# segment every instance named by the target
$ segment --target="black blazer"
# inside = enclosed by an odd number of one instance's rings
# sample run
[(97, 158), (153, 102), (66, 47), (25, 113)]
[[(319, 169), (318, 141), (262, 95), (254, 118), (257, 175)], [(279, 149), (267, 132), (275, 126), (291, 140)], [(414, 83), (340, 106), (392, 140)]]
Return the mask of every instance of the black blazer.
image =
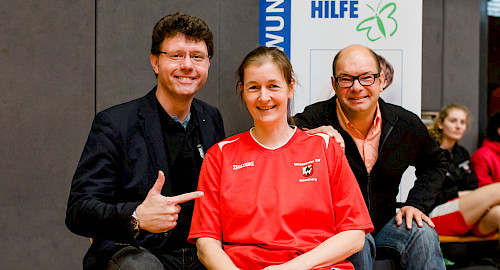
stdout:
[[(172, 195), (166, 156), (160, 121), (155, 98), (156, 87), (142, 98), (112, 107), (97, 114), (93, 122), (91, 130), (73, 179), (66, 214), (66, 225), (74, 233), (95, 239), (84, 260), (84, 268), (89, 269), (95, 266), (96, 262), (106, 263), (110, 256), (124, 243), (152, 248), (164, 241), (165, 235), (143, 233), (135, 241), (130, 224), (130, 217), (134, 210), (144, 199), (156, 180), (159, 170), (164, 171), (166, 180), (162, 192), (166, 196)], [(223, 123), (220, 112), (214, 107), (202, 101), (194, 99), (192, 105), (195, 109), (200, 128), (202, 145), (205, 152), (213, 145), (225, 138)]]

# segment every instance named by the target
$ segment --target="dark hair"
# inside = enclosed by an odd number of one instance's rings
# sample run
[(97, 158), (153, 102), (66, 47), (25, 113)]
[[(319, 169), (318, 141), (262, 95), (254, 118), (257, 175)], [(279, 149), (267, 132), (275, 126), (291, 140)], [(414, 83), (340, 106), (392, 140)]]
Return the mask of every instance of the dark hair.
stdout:
[[(244, 74), (245, 70), (249, 65), (253, 64), (260, 65), (269, 62), (276, 64), (281, 71), (286, 82), (289, 86), (294, 80), (294, 74), (292, 66), (289, 59), (285, 53), (277, 48), (273, 47), (259, 46), (246, 55), (242, 62), (236, 71), (235, 75), (237, 80), (236, 86), (236, 90), (239, 94), (242, 101), (243, 99), (243, 91), (241, 91), (239, 85), (244, 83)], [(291, 105), (292, 101), (287, 103), (287, 108), (288, 114), (290, 117), (291, 109)]]
[(159, 56), (162, 42), (167, 38), (173, 37), (179, 34), (184, 35), (188, 40), (199, 41), (205, 41), (208, 51), (208, 57), (210, 58), (214, 55), (213, 35), (208, 26), (202, 19), (187, 14), (175, 13), (176, 14), (171, 14), (164, 17), (159, 20), (154, 27), (152, 37), (151, 54)]
[(431, 136), (440, 144), (442, 143), (443, 133), (443, 131), (439, 128), (438, 124), (443, 123), (446, 118), (449, 114), (452, 109), (458, 109), (464, 111), (466, 115), (466, 125), (468, 130), (470, 124), (469, 121), (469, 112), (468, 108), (462, 105), (458, 104), (449, 104), (451, 105), (444, 106), (438, 116), (434, 119), (432, 123), (428, 128), (428, 130)]
[(500, 111), (498, 111), (494, 113), (490, 118), (487, 125), (486, 136), (489, 140), (500, 142), (500, 136), (498, 133), (498, 128), (500, 128)]
[(383, 89), (385, 89), (392, 83), (393, 79), (394, 70), (392, 65), (382, 56), (378, 54), (377, 53), (377, 58), (379, 62), (380, 67), (382, 72), (384, 72), (385, 78), (385, 79), (387, 83)]
[[(377, 72), (379, 73), (381, 72), (381, 68), (379, 60), (376, 53), (368, 47), (362, 46), (367, 49), (372, 56), (376, 63)], [(332, 65), (332, 68), (333, 76), (336, 77), (336, 67), (338, 60), (343, 52), (347, 47), (338, 52), (334, 58)]]

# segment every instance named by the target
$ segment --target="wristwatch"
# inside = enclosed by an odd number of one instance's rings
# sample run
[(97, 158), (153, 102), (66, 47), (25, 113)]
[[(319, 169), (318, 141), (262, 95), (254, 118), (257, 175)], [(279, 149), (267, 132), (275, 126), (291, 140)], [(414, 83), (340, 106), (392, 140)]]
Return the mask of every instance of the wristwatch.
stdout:
[(139, 219), (137, 215), (135, 209), (133, 213), (131, 216), (131, 221), (130, 225), (132, 229), (134, 232), (134, 237), (135, 239), (138, 235), (140, 231), (140, 224)]

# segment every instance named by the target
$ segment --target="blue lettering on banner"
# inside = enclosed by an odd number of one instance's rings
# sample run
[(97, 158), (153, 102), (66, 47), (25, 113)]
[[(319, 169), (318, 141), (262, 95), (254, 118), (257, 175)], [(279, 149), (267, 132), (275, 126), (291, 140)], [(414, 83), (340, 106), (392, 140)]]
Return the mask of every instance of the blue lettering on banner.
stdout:
[(312, 0), (311, 3), (311, 18), (344, 18), (347, 16), (350, 18), (358, 18), (358, 1), (316, 1)]
[(290, 46), (291, 0), (260, 0), (259, 13), (259, 44), (270, 47), (276, 47), (285, 52), (290, 59)]

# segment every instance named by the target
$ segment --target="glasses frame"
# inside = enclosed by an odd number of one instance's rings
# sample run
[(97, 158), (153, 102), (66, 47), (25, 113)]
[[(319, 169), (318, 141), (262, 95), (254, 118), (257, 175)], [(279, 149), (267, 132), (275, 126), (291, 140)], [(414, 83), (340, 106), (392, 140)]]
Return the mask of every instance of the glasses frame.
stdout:
[[(370, 86), (374, 84), (375, 83), (375, 79), (380, 77), (380, 73), (374, 73), (370, 74), (364, 74), (356, 76), (344, 75), (341, 77), (351, 77), (352, 79), (352, 84), (349, 86), (341, 86), (338, 81), (339, 77), (334, 77), (336, 83), (342, 88), (349, 88), (353, 86), (356, 79), (357, 81), (358, 79), (359, 84), (363, 86)], [(359, 78), (367, 75), (373, 75), (374, 77), (374, 79), (372, 83), (370, 84), (363, 84), (360, 80)]]
[[(207, 59), (211, 59), (210, 58), (209, 56), (199, 52), (194, 53), (192, 52), (188, 53), (182, 52), (173, 52), (159, 51), (159, 54), (163, 54), (167, 55), (169, 60), (175, 63), (178, 63), (182, 61), (189, 55), (189, 57), (190, 61), (194, 64), (200, 64), (204, 63)], [(172, 59), (172, 57), (168, 55), (172, 55), (173, 54), (177, 54), (182, 55), (184, 56), (180, 59)], [(203, 59), (199, 59), (194, 57), (195, 54), (204, 56), (204, 58)]]

